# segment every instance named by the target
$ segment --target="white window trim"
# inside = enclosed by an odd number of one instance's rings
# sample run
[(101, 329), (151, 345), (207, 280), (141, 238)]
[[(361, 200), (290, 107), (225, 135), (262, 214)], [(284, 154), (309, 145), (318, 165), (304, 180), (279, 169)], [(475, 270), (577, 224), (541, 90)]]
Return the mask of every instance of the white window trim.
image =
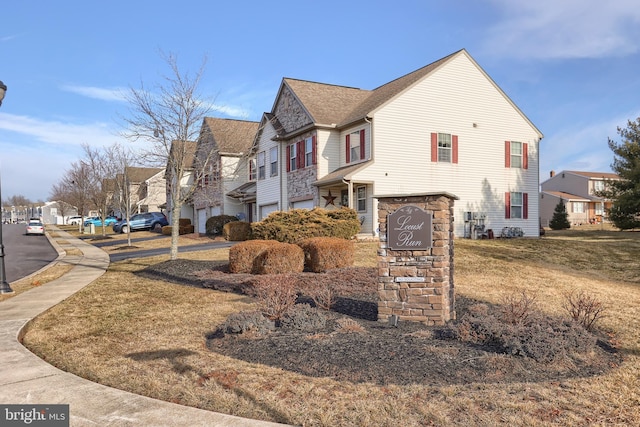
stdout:
[[(365, 212), (367, 211), (366, 207), (367, 203), (366, 186), (359, 186), (357, 187), (356, 188), (356, 204), (357, 212)], [(365, 195), (361, 198), (359, 193), (362, 189)], [(362, 201), (364, 205), (363, 209), (360, 209), (360, 202)]]

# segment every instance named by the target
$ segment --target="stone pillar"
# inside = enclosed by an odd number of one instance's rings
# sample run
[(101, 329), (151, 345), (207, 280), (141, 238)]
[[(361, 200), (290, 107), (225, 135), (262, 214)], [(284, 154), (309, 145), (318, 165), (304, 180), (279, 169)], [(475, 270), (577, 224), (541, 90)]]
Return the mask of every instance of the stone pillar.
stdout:
[(375, 196), (378, 200), (379, 228), (380, 234), (378, 254), (378, 321), (393, 322), (400, 320), (420, 322), (430, 325), (441, 325), (456, 318), (453, 275), (454, 271), (454, 218), (453, 213), (455, 196), (445, 193), (425, 193), (421, 194)]

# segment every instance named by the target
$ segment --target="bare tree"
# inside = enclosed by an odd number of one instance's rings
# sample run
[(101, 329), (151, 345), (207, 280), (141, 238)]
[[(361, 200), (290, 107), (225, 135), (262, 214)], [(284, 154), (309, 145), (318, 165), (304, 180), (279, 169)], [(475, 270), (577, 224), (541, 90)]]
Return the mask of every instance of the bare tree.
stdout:
[(93, 204), (98, 207), (100, 213), (102, 225), (102, 235), (106, 237), (106, 226), (105, 224), (107, 215), (114, 211), (114, 196), (117, 184), (116, 175), (126, 167), (127, 154), (123, 148), (118, 144), (99, 149), (90, 147), (87, 143), (82, 145), (85, 155), (85, 162), (89, 169), (89, 196)]
[[(92, 208), (97, 207), (92, 204), (91, 197), (92, 190), (91, 186), (92, 184), (90, 167), (84, 161), (80, 161), (71, 163), (71, 168), (65, 172), (60, 184), (66, 199), (64, 201), (76, 207), (79, 215), (83, 218)], [(83, 232), (83, 222), (79, 221), (79, 232)]]
[[(112, 193), (111, 202), (112, 208), (122, 216), (128, 223), (132, 212), (132, 201), (130, 191), (130, 186), (127, 171), (130, 165), (134, 163), (134, 154), (128, 149), (116, 143), (106, 154), (106, 161), (115, 166), (112, 182), (111, 180), (110, 183)], [(131, 246), (130, 228), (127, 228), (127, 235), (128, 245)]]
[(150, 147), (143, 152), (143, 159), (147, 164), (165, 167), (168, 191), (167, 207), (170, 211), (170, 219), (172, 227), (170, 258), (174, 261), (178, 256), (179, 219), (182, 207), (193, 193), (209, 163), (213, 152), (200, 152), (196, 164), (194, 164), (194, 141), (198, 139), (199, 126), (210, 110), (212, 103), (206, 102), (197, 92), (204, 70), (205, 60), (196, 75), (181, 74), (177, 64), (177, 58), (173, 55), (169, 55), (164, 57), (171, 70), (171, 75), (164, 78), (164, 82), (157, 85), (155, 94), (147, 91), (142, 83), (139, 89), (131, 88), (127, 95), (131, 116), (124, 118), (127, 126), (124, 136), (133, 141), (143, 140), (150, 143)]

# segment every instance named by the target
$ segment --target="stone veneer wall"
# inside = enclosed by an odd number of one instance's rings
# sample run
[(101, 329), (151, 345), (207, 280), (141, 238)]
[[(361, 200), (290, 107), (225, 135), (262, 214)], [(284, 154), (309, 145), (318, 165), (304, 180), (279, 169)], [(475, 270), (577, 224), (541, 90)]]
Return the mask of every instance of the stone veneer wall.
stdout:
[[(378, 321), (390, 321), (395, 315), (400, 320), (420, 322), (430, 325), (442, 325), (456, 317), (453, 273), (454, 271), (453, 212), (455, 195), (435, 195), (399, 196), (378, 197), (380, 235), (378, 255)], [(433, 245), (429, 250), (392, 250), (387, 247), (387, 216), (406, 205), (416, 206), (424, 210), (433, 212)]]

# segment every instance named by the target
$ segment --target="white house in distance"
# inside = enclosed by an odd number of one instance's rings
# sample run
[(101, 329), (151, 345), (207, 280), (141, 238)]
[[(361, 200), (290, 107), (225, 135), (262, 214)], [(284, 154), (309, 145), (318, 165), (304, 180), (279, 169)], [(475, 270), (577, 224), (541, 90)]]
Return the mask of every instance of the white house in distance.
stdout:
[(540, 217), (542, 226), (548, 226), (552, 218), (556, 207), (561, 200), (565, 206), (569, 222), (574, 225), (601, 223), (606, 220), (606, 212), (611, 207), (612, 201), (598, 196), (597, 192), (607, 189), (607, 181), (620, 179), (617, 174), (609, 172), (563, 171), (557, 174), (551, 170), (549, 179), (541, 183), (540, 200)]
[[(356, 209), (361, 219), (361, 237), (376, 236), (378, 226), (377, 195), (407, 195), (417, 193), (446, 192), (457, 196), (454, 215), (456, 237), (475, 237), (478, 228), (492, 229), (497, 236), (503, 227), (520, 227), (528, 237), (537, 237), (539, 233), (538, 197), (539, 179), (539, 143), (543, 135), (464, 49), (372, 90), (366, 90), (287, 78), (283, 79), (271, 111), (264, 114), (254, 143), (255, 163), (255, 191), (254, 220), (261, 220), (274, 211), (318, 206), (331, 209), (346, 206)], [(239, 191), (232, 194), (240, 199), (248, 194)]]

